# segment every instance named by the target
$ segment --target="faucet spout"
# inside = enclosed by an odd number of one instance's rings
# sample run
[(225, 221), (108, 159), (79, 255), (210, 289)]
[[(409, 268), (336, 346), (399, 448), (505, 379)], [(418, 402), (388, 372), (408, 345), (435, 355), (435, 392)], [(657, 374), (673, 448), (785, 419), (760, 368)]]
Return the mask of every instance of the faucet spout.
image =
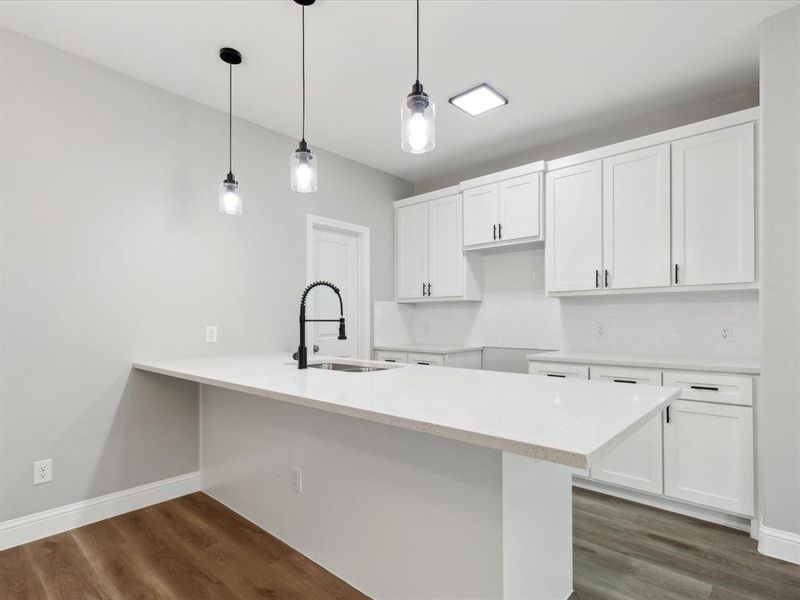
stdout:
[[(345, 318), (343, 312), (343, 303), (339, 288), (330, 282), (324, 281), (316, 281), (306, 287), (301, 296), (299, 321), (300, 329), (300, 340), (297, 355), (298, 365), (298, 369), (307, 369), (307, 351), (305, 339), (305, 328), (307, 322), (339, 322), (339, 327), (338, 340), (346, 340)], [(309, 292), (317, 286), (322, 286), (331, 288), (338, 297), (340, 306), (340, 317), (337, 319), (306, 319), (306, 302)]]

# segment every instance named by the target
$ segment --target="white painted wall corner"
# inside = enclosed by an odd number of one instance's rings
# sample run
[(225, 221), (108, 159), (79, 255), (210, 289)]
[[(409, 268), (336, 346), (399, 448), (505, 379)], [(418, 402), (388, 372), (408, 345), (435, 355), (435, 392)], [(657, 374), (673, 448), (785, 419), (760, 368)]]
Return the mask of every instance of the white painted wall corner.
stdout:
[(99, 521), (195, 492), (200, 491), (200, 475), (198, 471), (186, 474), (44, 511), (0, 523), (0, 551)]

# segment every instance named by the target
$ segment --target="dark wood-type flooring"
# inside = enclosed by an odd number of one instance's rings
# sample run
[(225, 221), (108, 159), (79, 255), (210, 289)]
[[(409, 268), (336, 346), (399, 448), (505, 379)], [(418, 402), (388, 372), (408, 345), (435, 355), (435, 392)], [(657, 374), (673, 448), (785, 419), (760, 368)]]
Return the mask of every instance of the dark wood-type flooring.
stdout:
[[(353, 600), (367, 597), (308, 559), (206, 495), (198, 493), (0, 552), (0, 600), (136, 600), (159, 599), (202, 600), (254, 599), (291, 600)], [(575, 600), (800, 600), (800, 567), (758, 555), (755, 542), (743, 533), (578, 489), (574, 493), (574, 528)]]

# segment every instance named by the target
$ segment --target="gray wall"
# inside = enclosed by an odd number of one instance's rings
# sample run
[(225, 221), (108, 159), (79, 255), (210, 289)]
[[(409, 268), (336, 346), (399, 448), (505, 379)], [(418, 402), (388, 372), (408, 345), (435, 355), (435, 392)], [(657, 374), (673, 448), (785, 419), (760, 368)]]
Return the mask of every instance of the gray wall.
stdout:
[[(288, 190), (288, 157), (296, 141), (240, 120), (235, 121), (234, 169), (244, 192), (244, 217), (232, 218), (217, 213), (217, 188), (227, 169), (227, 115), (4, 30), (0, 40), (0, 165), (2, 169), (0, 207), (0, 521), (196, 470), (198, 414), (195, 385), (130, 372), (134, 359), (292, 349), (296, 344), (297, 303), (305, 278), (305, 219), (308, 212), (369, 226), (372, 231), (372, 298), (393, 298), (393, 200), (410, 194), (409, 183), (328, 153), (320, 151), (320, 191), (312, 195), (297, 195)], [(32, 486), (32, 461), (53, 457), (54, 482)], [(207, 323), (219, 326), (219, 342), (214, 346), (203, 341)], [(219, 85), (228, 83), (222, 70)]]
[(760, 268), (761, 276), (761, 346), (762, 372), (758, 408), (758, 440), (759, 496), (763, 524), (768, 527), (800, 534), (800, 353), (800, 169), (798, 161), (800, 151), (800, 9), (794, 9), (763, 21), (761, 33), (761, 54), (762, 208)]
[(539, 160), (550, 160), (695, 122), (756, 106), (759, 100), (758, 85), (706, 101), (676, 106), (646, 115), (640, 118), (612, 123), (606, 121), (599, 123), (597, 129), (543, 146), (536, 146), (534, 135), (529, 150), (492, 160), (478, 163), (443, 175), (416, 182), (413, 193), (418, 194), (457, 184), (461, 181)]

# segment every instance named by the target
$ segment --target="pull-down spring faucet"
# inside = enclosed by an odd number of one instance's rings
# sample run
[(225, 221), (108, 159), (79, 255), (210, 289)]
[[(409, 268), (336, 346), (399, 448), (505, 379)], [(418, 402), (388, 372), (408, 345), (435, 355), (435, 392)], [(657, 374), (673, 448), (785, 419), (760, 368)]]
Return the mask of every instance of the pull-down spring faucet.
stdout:
[[(327, 281), (317, 281), (307, 286), (303, 292), (301, 297), (299, 322), (300, 328), (300, 340), (297, 355), (298, 369), (307, 369), (307, 350), (305, 342), (305, 326), (307, 322), (339, 322), (339, 329), (338, 340), (347, 340), (345, 329), (345, 319), (343, 315), (343, 304), (339, 288)], [(306, 300), (310, 291), (317, 286), (326, 286), (332, 289), (336, 294), (339, 300), (340, 308), (340, 318), (336, 319), (306, 319), (305, 313), (306, 309)]]

